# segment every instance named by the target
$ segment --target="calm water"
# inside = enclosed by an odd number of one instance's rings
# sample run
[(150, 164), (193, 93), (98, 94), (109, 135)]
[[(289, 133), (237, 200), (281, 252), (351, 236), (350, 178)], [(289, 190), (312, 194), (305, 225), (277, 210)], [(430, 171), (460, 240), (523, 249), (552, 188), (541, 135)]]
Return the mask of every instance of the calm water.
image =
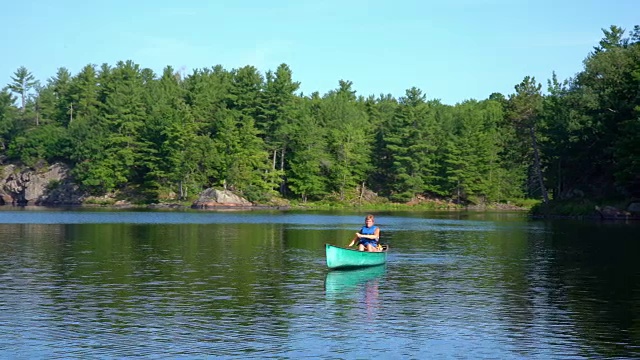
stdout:
[(324, 243), (346, 244), (363, 221), (364, 213), (295, 212), (166, 212), (23, 210), (5, 206), (0, 211), (0, 358), (119, 358), (128, 357), (167, 358), (416, 358), (526, 358), (553, 359), (640, 358), (640, 224), (599, 223), (564, 220), (549, 222), (527, 220), (522, 214), (492, 214), (379, 213), (376, 220), (392, 249), (386, 266), (350, 272), (327, 272), (324, 262)]

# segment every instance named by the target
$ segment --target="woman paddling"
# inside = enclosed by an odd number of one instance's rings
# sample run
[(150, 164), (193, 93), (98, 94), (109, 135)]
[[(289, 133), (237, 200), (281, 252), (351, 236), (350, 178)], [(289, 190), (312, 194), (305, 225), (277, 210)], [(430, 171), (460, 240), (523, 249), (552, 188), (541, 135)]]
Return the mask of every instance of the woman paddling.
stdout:
[(380, 230), (377, 226), (374, 226), (374, 216), (370, 214), (365, 217), (365, 224), (360, 231), (356, 233), (349, 246), (350, 247), (357, 243), (359, 251), (379, 252), (378, 245)]

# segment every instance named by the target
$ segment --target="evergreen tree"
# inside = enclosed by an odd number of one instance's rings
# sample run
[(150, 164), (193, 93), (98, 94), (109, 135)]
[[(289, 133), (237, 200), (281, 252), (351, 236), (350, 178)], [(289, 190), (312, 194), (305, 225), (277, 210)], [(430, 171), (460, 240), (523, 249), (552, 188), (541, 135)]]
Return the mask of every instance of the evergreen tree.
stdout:
[(73, 102), (71, 98), (72, 94), (72, 75), (66, 68), (62, 67), (57, 70), (56, 76), (49, 79), (47, 87), (51, 89), (54, 95), (55, 101), (55, 112), (51, 117), (52, 120), (61, 125), (67, 127), (71, 119), (73, 108)]
[[(76, 76), (71, 79), (70, 88), (70, 103), (67, 109), (68, 113), (68, 124), (73, 123), (74, 119), (80, 118), (87, 121), (93, 121), (97, 120), (97, 116), (101, 106), (98, 75), (93, 65), (86, 65)], [(61, 111), (65, 110), (64, 106)]]
[[(536, 130), (536, 126), (538, 122), (542, 106), (543, 98), (541, 91), (541, 85), (536, 82), (535, 78), (527, 76), (521, 83), (515, 86), (516, 93), (510, 96), (509, 101), (509, 117), (525, 143), (529, 144), (532, 156), (532, 160), (530, 163), (533, 174), (531, 179), (535, 179), (539, 190), (545, 203), (548, 203), (549, 199), (544, 181)], [(527, 137), (529, 141), (524, 141)]]
[(320, 125), (317, 117), (313, 117), (309, 109), (312, 99), (299, 100), (291, 115), (295, 121), (290, 121), (291, 127), (291, 137), (289, 142), (290, 152), (287, 173), (287, 184), (291, 191), (305, 202), (309, 199), (318, 199), (327, 193), (327, 183), (324, 166), (328, 158), (325, 129)]
[(166, 67), (163, 71), (162, 77), (157, 81), (149, 80), (148, 99), (149, 116), (141, 131), (141, 140), (145, 143), (143, 161), (146, 168), (145, 188), (155, 200), (160, 196), (163, 189), (167, 188), (178, 193), (179, 200), (186, 198), (191, 190), (196, 190), (197, 186), (193, 181), (192, 171), (198, 166), (188, 160), (187, 153), (195, 141), (198, 131), (191, 115), (189, 108), (184, 100), (184, 91), (179, 82), (179, 77), (171, 67)]
[(636, 27), (630, 38), (623, 38), (624, 30), (613, 25), (609, 31), (603, 30), (604, 36), (599, 47), (584, 61), (585, 69), (577, 75), (570, 92), (581, 95), (580, 111), (587, 120), (583, 135), (588, 146), (585, 150), (588, 154), (589, 163), (584, 164), (583, 172), (589, 180), (583, 187), (595, 197), (608, 196), (619, 193), (619, 189), (625, 188), (632, 193), (640, 193), (640, 179), (637, 172), (637, 146), (631, 145), (637, 143), (638, 138), (635, 131), (638, 117), (640, 73), (640, 53), (638, 39), (640, 28)]
[(21, 106), (20, 108), (22, 112), (25, 112), (28, 98), (30, 92), (38, 83), (34, 76), (29, 72), (27, 68), (22, 66), (16, 70), (11, 78), (12, 82), (9, 84), (8, 88), (19, 96), (21, 101)]
[(269, 168), (268, 155), (264, 149), (264, 143), (259, 136), (252, 117), (243, 114), (237, 110), (222, 110), (216, 117), (213, 140), (216, 151), (220, 156), (220, 165), (217, 177), (220, 185), (227, 189), (233, 190), (243, 193), (253, 200), (265, 200), (260, 197), (268, 198), (271, 196), (266, 174)]
[(68, 155), (68, 149), (67, 134), (65, 129), (55, 124), (46, 124), (27, 130), (25, 133), (15, 137), (9, 147), (7, 153), (10, 158), (17, 159), (22, 163), (28, 166), (34, 166), (42, 161), (52, 162), (55, 161), (64, 161)]
[(371, 146), (376, 130), (369, 124), (364, 107), (358, 105), (356, 101), (355, 92), (351, 89), (352, 83), (348, 81), (339, 81), (340, 88), (326, 95), (321, 105), (321, 125), (327, 127), (327, 148), (331, 156), (330, 165), (327, 169), (331, 187), (338, 195), (340, 200), (346, 200), (347, 190), (355, 190), (357, 186), (362, 186), (368, 177), (371, 170)]
[[(272, 156), (272, 173), (279, 169), (280, 174), (284, 174), (287, 149), (291, 140), (292, 132), (292, 123), (298, 120), (292, 113), (294, 110), (294, 102), (296, 98), (295, 92), (299, 87), (299, 82), (292, 82), (292, 73), (289, 67), (285, 64), (281, 64), (274, 73), (270, 71), (266, 73), (266, 81), (259, 108), (256, 126), (260, 131), (265, 142), (265, 146)], [(274, 185), (279, 187), (281, 194), (284, 195), (285, 185), (285, 178), (279, 177)]]
[(5, 89), (0, 90), (0, 154), (4, 157), (7, 146), (12, 140), (14, 135), (15, 125), (17, 118), (17, 110), (14, 105), (16, 98), (9, 92)]
[[(209, 69), (194, 70), (193, 74), (187, 77), (184, 81), (186, 103), (190, 106), (193, 117), (196, 122), (211, 126), (214, 122), (213, 117), (221, 110), (227, 108), (227, 103), (230, 97), (230, 90), (233, 85), (233, 78), (232, 74), (219, 65)], [(202, 130), (207, 131), (207, 125)]]
[(444, 160), (449, 192), (459, 200), (468, 200), (470, 196), (480, 197), (483, 202), (490, 199), (494, 201), (498, 194), (492, 182), (498, 169), (497, 154), (496, 127), (499, 114), (496, 114), (496, 108), (491, 108), (496, 102), (480, 103), (472, 100), (456, 105), (453, 126), (448, 133)]
[(232, 85), (229, 89), (229, 93), (227, 97), (227, 108), (240, 111), (243, 115), (251, 117), (255, 121), (259, 114), (259, 110), (262, 106), (262, 100), (261, 93), (264, 87), (264, 79), (257, 69), (253, 66), (246, 66), (241, 68), (232, 70)]
[(109, 179), (102, 179), (102, 173), (96, 166), (102, 158), (106, 147), (106, 126), (98, 117), (102, 104), (99, 100), (98, 74), (93, 65), (87, 65), (75, 76), (71, 79), (70, 88), (70, 98), (68, 128), (70, 147), (69, 159), (74, 166), (72, 172), (75, 177), (81, 184), (91, 188), (95, 193), (101, 193), (104, 189), (99, 185), (104, 183), (106, 188), (114, 188)]
[(375, 171), (370, 172), (368, 180), (372, 189), (380, 194), (389, 195), (389, 185), (393, 180), (394, 175), (392, 171), (391, 155), (385, 141), (388, 132), (391, 127), (392, 122), (398, 106), (398, 101), (389, 94), (387, 95), (382, 95), (377, 98), (371, 97), (365, 101), (365, 107), (370, 123), (375, 129), (375, 139), (372, 146), (372, 165), (375, 169)]
[[(112, 191), (131, 183), (139, 182), (144, 175), (141, 161), (141, 155), (144, 151), (144, 143), (140, 141), (140, 133), (146, 114), (145, 105), (143, 101), (143, 84), (139, 66), (131, 61), (117, 63), (116, 67), (112, 69), (104, 64), (99, 75), (101, 87), (99, 95), (103, 102), (103, 106), (98, 118), (98, 138), (100, 151), (96, 154), (87, 154), (88, 158), (80, 164), (78, 175), (83, 179), (83, 184), (94, 188), (99, 191)], [(91, 129), (84, 128), (85, 133), (91, 133)]]
[(50, 85), (44, 86), (37, 84), (35, 87), (35, 94), (32, 99), (34, 105), (33, 107), (36, 127), (40, 125), (54, 122), (57, 114), (56, 111), (57, 100), (53, 89)]
[(436, 148), (433, 144), (435, 132), (435, 119), (425, 100), (426, 96), (416, 87), (406, 90), (406, 95), (400, 98), (397, 110), (386, 136), (385, 141), (391, 162), (391, 171), (394, 175), (391, 199), (399, 201), (408, 201), (417, 194), (428, 192), (440, 193), (436, 179), (438, 171), (436, 159)]

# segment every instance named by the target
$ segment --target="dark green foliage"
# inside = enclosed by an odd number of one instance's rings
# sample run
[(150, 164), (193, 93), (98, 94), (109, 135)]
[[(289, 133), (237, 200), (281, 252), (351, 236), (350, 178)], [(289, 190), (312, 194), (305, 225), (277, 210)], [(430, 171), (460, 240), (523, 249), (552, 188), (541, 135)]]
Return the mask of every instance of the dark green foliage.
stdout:
[(204, 188), (215, 186), (229, 188), (256, 202), (269, 202), (275, 195), (304, 201), (329, 199), (355, 203), (370, 189), (390, 200), (402, 202), (435, 196), (463, 203), (504, 201), (527, 197), (546, 199), (546, 188), (556, 201), (582, 196), (594, 198), (640, 195), (640, 26), (626, 36), (624, 29), (612, 25), (585, 61), (583, 70), (574, 77), (560, 82), (554, 74), (544, 95), (534, 78), (528, 77), (516, 85), (513, 94), (492, 93), (487, 100), (471, 100), (451, 106), (429, 99), (415, 86), (398, 99), (388, 95), (358, 97), (350, 81), (339, 80), (338, 88), (325, 94), (313, 93), (309, 96), (296, 93), (300, 86), (285, 63), (263, 75), (253, 65), (227, 71), (220, 65), (206, 69), (197, 69), (187, 76), (167, 66), (159, 76), (131, 61), (86, 66), (74, 75), (63, 67), (42, 86), (26, 68), (20, 67), (11, 78), (11, 83), (0, 92), (0, 160), (21, 162), (28, 165), (59, 161), (69, 163), (77, 181), (93, 194), (120, 193), (151, 201), (192, 199)]
[(527, 183), (528, 195), (533, 196), (540, 195), (547, 204), (548, 198), (545, 181), (543, 173), (540, 149), (538, 144), (540, 135), (539, 132), (540, 115), (543, 108), (543, 96), (541, 90), (541, 84), (537, 83), (535, 79), (526, 75), (523, 81), (515, 86), (516, 92), (510, 96), (507, 105), (507, 121), (513, 126), (516, 142), (511, 144), (514, 146), (516, 157), (520, 157), (520, 161), (528, 167), (529, 173)]
[(286, 64), (281, 64), (274, 73), (269, 70), (266, 74), (266, 82), (258, 106), (256, 125), (265, 143), (266, 148), (272, 158), (272, 163), (270, 172), (271, 188), (279, 188), (281, 194), (285, 195), (286, 182), (285, 175), (285, 167), (289, 158), (287, 155), (292, 139), (296, 135), (293, 127), (296, 121), (300, 120), (296, 112), (296, 97), (295, 93), (299, 88), (300, 83), (292, 81), (292, 72)]
[(264, 149), (264, 143), (257, 135), (257, 131), (252, 117), (245, 115), (238, 111), (232, 110), (224, 110), (219, 113), (214, 131), (213, 140), (215, 151), (220, 157), (217, 169), (217, 185), (237, 191), (242, 192), (250, 188), (257, 188), (266, 193), (270, 192), (267, 180), (268, 168), (268, 155)]
[(185, 199), (191, 191), (196, 191), (197, 185), (192, 180), (194, 171), (197, 167), (187, 155), (194, 143), (198, 132), (196, 124), (184, 99), (185, 91), (181, 85), (179, 75), (170, 67), (166, 67), (159, 81), (145, 80), (146, 96), (146, 105), (149, 110), (148, 117), (140, 131), (140, 140), (144, 145), (142, 149), (141, 167), (143, 176), (141, 180), (147, 190), (148, 196), (156, 200), (165, 193), (176, 192), (178, 199)]
[(435, 193), (440, 191), (435, 177), (438, 172), (438, 165), (436, 161), (436, 147), (434, 143), (436, 132), (436, 122), (434, 109), (425, 102), (426, 98), (419, 89), (414, 87), (406, 91), (405, 97), (400, 98), (399, 104), (386, 130), (386, 135), (381, 139), (385, 144), (391, 168), (391, 198), (400, 201), (408, 201), (416, 195), (428, 192)]
[(328, 182), (325, 176), (327, 169), (329, 156), (327, 148), (326, 132), (324, 128), (320, 126), (318, 118), (313, 116), (310, 110), (312, 99), (304, 101), (300, 100), (295, 108), (290, 114), (293, 118), (289, 119), (291, 136), (289, 141), (287, 181), (288, 186), (294, 195), (299, 196), (304, 203), (309, 199), (317, 200), (327, 193)]
[(585, 69), (561, 85), (554, 77), (550, 85), (550, 95), (545, 98), (545, 113), (543, 117), (548, 140), (543, 158), (549, 163), (550, 184), (559, 200), (579, 195), (594, 198), (611, 197), (620, 194), (626, 196), (638, 196), (640, 191), (640, 169), (638, 165), (638, 151), (640, 140), (638, 133), (638, 123), (640, 100), (640, 47), (637, 36), (636, 27), (630, 37), (625, 38), (622, 28), (613, 26), (608, 30), (603, 30), (604, 36), (599, 45), (585, 60)]
[(70, 72), (65, 68), (59, 68), (55, 77), (49, 79), (47, 86), (51, 91), (53, 95), (53, 112), (50, 117), (50, 120), (66, 127), (71, 120), (73, 113), (73, 99), (71, 98), (72, 92), (72, 77)]
[(352, 83), (348, 81), (339, 81), (339, 89), (329, 92), (322, 101), (319, 111), (319, 124), (327, 129), (325, 133), (326, 137), (327, 150), (330, 155), (325, 164), (326, 171), (330, 181), (330, 191), (337, 193), (340, 200), (345, 200), (348, 192), (360, 185), (369, 177), (369, 173), (372, 169), (371, 164), (371, 150), (375, 135), (375, 128), (369, 123), (363, 107), (356, 101), (355, 92), (351, 88)]
[(0, 150), (2, 154), (15, 135), (14, 132), (16, 126), (17, 116), (17, 108), (13, 105), (16, 99), (14, 96), (5, 89), (0, 92)]
[(366, 100), (364, 105), (371, 124), (375, 129), (375, 136), (372, 148), (372, 165), (375, 170), (369, 173), (368, 179), (369, 185), (374, 191), (389, 196), (389, 188), (388, 184), (391, 184), (394, 176), (392, 168), (392, 155), (386, 143), (385, 139), (389, 136), (389, 132), (393, 123), (393, 119), (398, 107), (398, 101), (390, 95), (385, 95), (378, 98), (371, 97)]
[(59, 161), (63, 161), (67, 159), (69, 146), (67, 134), (64, 128), (53, 124), (48, 124), (30, 129), (22, 135), (15, 138), (10, 145), (7, 152), (10, 158), (18, 160), (26, 165), (33, 166), (39, 161), (44, 160), (48, 162)]
[(70, 103), (68, 108), (69, 124), (73, 123), (74, 120), (81, 119), (89, 121), (96, 121), (99, 109), (102, 104), (99, 99), (99, 82), (98, 75), (93, 65), (87, 65), (71, 80), (69, 97)]
[(501, 175), (498, 151), (497, 125), (503, 115), (500, 106), (497, 102), (489, 100), (481, 103), (474, 101), (467, 101), (453, 108), (453, 122), (448, 132), (442, 134), (446, 141), (444, 147), (445, 189), (447, 193), (454, 194), (458, 201), (471, 197), (494, 201), (502, 198), (500, 186), (496, 186)]

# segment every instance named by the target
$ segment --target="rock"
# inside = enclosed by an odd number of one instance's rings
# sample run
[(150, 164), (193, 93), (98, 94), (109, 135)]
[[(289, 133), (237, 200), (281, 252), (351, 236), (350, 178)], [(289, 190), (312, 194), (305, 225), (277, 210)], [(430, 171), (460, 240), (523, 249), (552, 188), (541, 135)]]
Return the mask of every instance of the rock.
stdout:
[(253, 205), (251, 202), (227, 190), (219, 190), (211, 188), (208, 188), (201, 193), (198, 199), (192, 204), (192, 208), (228, 207), (249, 207)]
[(0, 203), (6, 204), (11, 203), (15, 205), (47, 205), (78, 204), (82, 203), (83, 196), (76, 185), (71, 180), (69, 174), (69, 168), (65, 165), (60, 163), (56, 163), (42, 170), (36, 170), (31, 168), (21, 169), (14, 165), (8, 165), (2, 169), (2, 178), (0, 178)]
[(617, 208), (612, 206), (603, 206), (602, 208), (598, 206), (595, 207), (596, 210), (600, 215), (603, 219), (624, 219), (632, 215), (628, 212)]
[(640, 202), (632, 202), (628, 205), (627, 210), (628, 211), (632, 213), (640, 213)]

